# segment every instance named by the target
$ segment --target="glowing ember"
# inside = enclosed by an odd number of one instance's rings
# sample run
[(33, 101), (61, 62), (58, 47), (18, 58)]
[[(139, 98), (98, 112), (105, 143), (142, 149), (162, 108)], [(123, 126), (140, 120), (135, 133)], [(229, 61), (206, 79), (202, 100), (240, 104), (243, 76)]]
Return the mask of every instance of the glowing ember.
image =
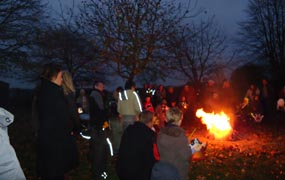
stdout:
[(201, 118), (202, 123), (206, 125), (208, 130), (209, 130), (210, 134), (214, 135), (214, 137), (218, 139), (222, 139), (226, 137), (231, 134), (232, 130), (232, 128), (230, 124), (230, 118), (223, 112), (221, 112), (218, 114), (213, 113), (215, 112), (209, 113), (204, 112), (202, 108), (196, 111), (196, 116), (199, 118)]

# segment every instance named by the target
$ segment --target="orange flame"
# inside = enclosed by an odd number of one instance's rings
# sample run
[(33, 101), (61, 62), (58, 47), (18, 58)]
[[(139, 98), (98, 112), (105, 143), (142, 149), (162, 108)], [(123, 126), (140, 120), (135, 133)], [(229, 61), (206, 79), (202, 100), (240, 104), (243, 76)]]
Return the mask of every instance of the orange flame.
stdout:
[(196, 111), (196, 116), (199, 118), (201, 118), (202, 123), (206, 125), (208, 130), (210, 133), (210, 134), (214, 135), (214, 137), (218, 139), (222, 139), (226, 137), (232, 132), (232, 128), (230, 124), (230, 118), (223, 112), (221, 112), (218, 114), (213, 113), (215, 112), (209, 113), (204, 112), (202, 108)]

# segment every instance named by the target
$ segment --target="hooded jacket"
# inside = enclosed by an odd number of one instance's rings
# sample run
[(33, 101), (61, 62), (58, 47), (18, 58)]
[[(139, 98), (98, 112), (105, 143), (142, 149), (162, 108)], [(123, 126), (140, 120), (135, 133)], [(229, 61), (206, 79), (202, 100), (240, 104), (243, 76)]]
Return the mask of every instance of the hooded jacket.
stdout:
[(24, 180), (26, 179), (19, 162), (14, 149), (11, 145), (10, 142), (8, 134), (8, 125), (9, 125), (13, 122), (14, 118), (14, 115), (2, 108), (0, 108), (0, 158), (0, 179), (19, 180)]
[(181, 179), (182, 180), (186, 180), (188, 179), (189, 159), (191, 155), (191, 150), (189, 146), (188, 140), (183, 129), (177, 126), (170, 124), (160, 130), (157, 141), (158, 150), (160, 155), (160, 160), (168, 162), (172, 164), (178, 169)]

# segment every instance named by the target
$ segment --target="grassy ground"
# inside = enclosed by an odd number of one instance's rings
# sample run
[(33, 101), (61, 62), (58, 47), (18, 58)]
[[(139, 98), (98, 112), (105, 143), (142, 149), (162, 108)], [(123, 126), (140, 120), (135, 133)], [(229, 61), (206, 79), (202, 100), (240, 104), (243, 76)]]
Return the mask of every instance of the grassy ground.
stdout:
[(272, 126), (268, 124), (257, 124), (246, 122), (241, 124), (237, 131), (236, 139), (232, 141), (226, 140), (211, 140), (204, 137), (208, 133), (201, 130), (196, 135), (201, 141), (209, 143), (205, 153), (206, 159), (202, 161), (192, 162), (190, 169), (190, 179), (223, 179), (262, 180), (281, 179), (285, 179), (284, 173), (285, 161), (285, 143), (284, 145), (285, 135), (284, 126), (280, 127)]
[[(191, 137), (197, 137), (203, 142), (207, 142), (208, 144), (205, 154), (206, 158), (203, 160), (191, 163), (189, 175), (190, 179), (208, 180), (215, 179), (226, 179), (233, 180), (238, 179), (251, 180), (249, 179), (258, 180), (285, 179), (284, 171), (285, 167), (285, 128), (283, 121), (285, 122), (285, 116), (280, 117), (272, 116), (268, 123), (255, 124), (252, 122), (240, 122), (236, 127), (237, 135), (234, 141), (224, 140), (216, 140), (207, 138), (207, 132), (205, 127), (198, 121), (193, 122), (187, 129), (188, 134), (196, 128), (195, 134)], [(8, 109), (15, 115), (15, 122), (9, 128), (9, 132), (11, 143), (14, 146), (22, 167), (28, 180), (33, 180), (37, 179), (35, 173), (35, 139), (31, 130), (31, 126), (29, 122), (30, 118), (30, 109), (26, 107), (12, 107)], [(72, 180), (91, 180), (90, 165), (87, 159), (88, 149), (88, 141), (79, 137), (77, 140), (80, 153), (81, 162), (79, 167), (69, 174)], [(110, 157), (108, 164), (110, 175), (108, 179), (117, 180), (114, 168), (114, 160)], [(276, 119), (279, 118), (279, 123)]]

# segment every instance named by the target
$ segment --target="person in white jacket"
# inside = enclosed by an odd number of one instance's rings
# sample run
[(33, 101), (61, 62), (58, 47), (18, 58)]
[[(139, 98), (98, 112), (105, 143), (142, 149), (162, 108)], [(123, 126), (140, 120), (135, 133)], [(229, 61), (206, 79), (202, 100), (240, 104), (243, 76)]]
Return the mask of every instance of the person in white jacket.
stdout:
[(119, 93), (118, 105), (117, 109), (121, 120), (123, 125), (123, 130), (125, 130), (126, 129), (128, 125), (132, 124), (136, 121), (138, 120), (138, 116), (142, 111), (141, 101), (138, 94), (136, 93), (135, 88), (135, 83), (132, 81), (127, 81), (125, 85), (125, 90)]
[(14, 120), (14, 115), (9, 112), (3, 108), (0, 108), (0, 179), (7, 180), (26, 180), (25, 176), (19, 162), (14, 149), (11, 145), (10, 142), (8, 132), (8, 125), (10, 125)]

